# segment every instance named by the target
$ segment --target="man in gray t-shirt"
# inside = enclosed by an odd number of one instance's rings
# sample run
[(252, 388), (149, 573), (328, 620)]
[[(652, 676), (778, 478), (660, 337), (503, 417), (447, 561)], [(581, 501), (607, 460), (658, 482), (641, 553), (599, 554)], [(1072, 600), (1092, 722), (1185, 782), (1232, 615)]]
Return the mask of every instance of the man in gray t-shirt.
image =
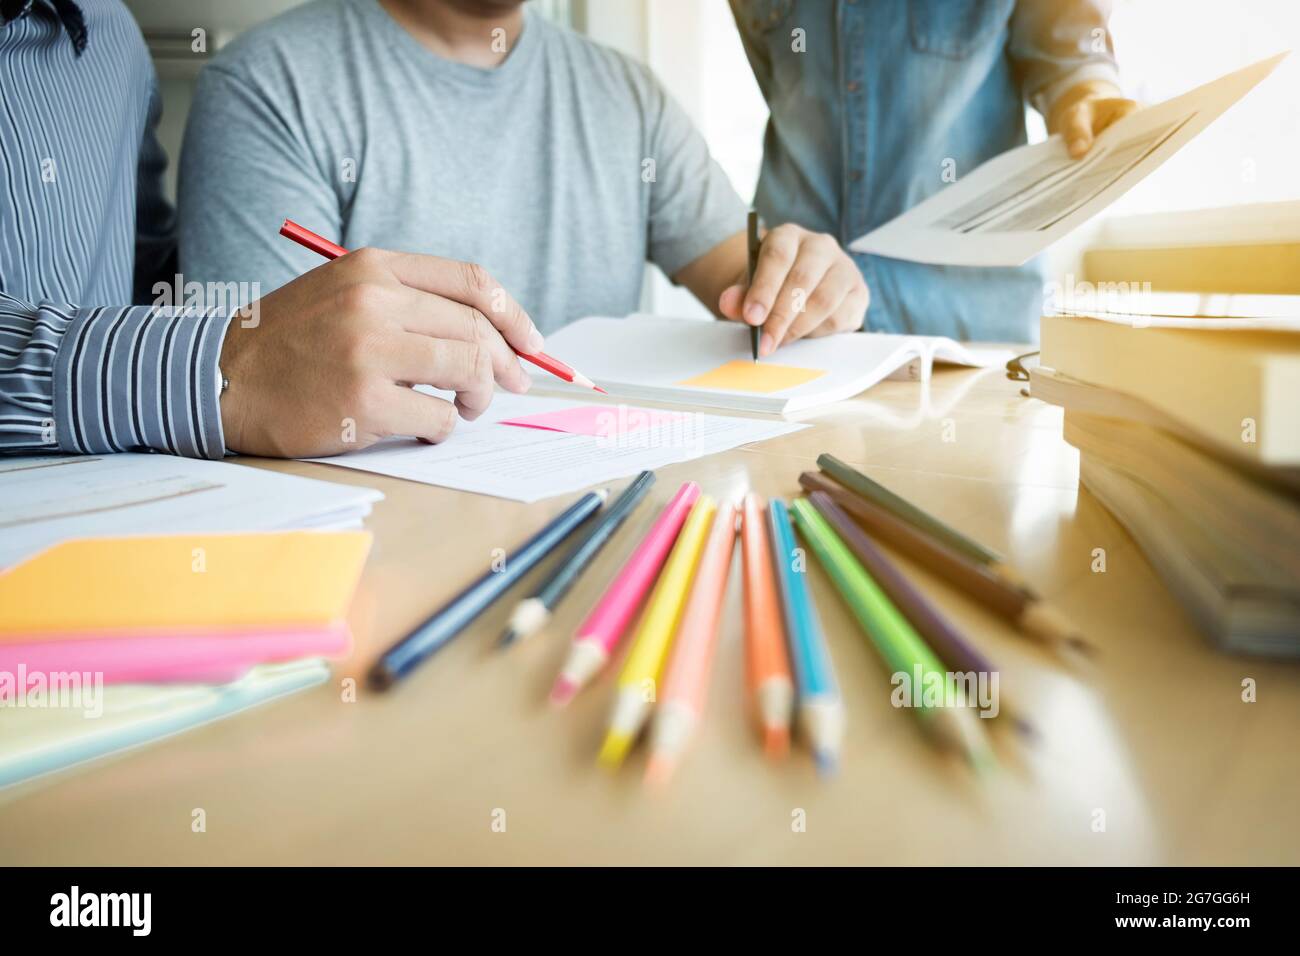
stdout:
[[(702, 138), (644, 66), (523, 9), (520, 0), (317, 0), (250, 31), (226, 48), (201, 74), (187, 129), (180, 170), (181, 266), (186, 282), (257, 282), (265, 292), (320, 264), (320, 259), (276, 234), (287, 217), (352, 249), (374, 246), (468, 261), (483, 267), (522, 306), (543, 334), (588, 314), (620, 315), (637, 310), (645, 260), (653, 261), (719, 315), (764, 325), (763, 354), (792, 337), (861, 328), (868, 292), (852, 262), (831, 238), (783, 225), (766, 234), (755, 284), (746, 288), (745, 206), (710, 155)], [(237, 346), (255, 348), (256, 335), (232, 326)]]

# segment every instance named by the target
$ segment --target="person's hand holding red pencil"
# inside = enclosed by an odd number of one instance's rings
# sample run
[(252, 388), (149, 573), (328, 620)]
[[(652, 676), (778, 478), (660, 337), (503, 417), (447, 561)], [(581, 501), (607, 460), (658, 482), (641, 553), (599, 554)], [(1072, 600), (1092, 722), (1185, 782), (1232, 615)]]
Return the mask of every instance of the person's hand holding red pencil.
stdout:
[[(567, 382), (583, 386), (604, 393), (604, 389), (597, 386), (584, 375), (566, 364), (541, 351), (542, 342), (538, 333), (536, 340), (529, 342), (527, 347), (522, 348), (512, 343), (508, 343), (519, 357), (554, 375)], [(282, 225), (280, 234), (329, 259), (334, 259), (347, 254), (348, 250), (286, 218)], [(515, 309), (519, 308), (510, 300)]]
[[(303, 229), (296, 240), (335, 260), (303, 275), (257, 301), (230, 321), (218, 362), (224, 380), (220, 406), (225, 446), (233, 452), (278, 457), (317, 457), (360, 449), (390, 435), (407, 435), (434, 443), (448, 437), (459, 417), (474, 419), (489, 406), (495, 384), (520, 394), (532, 383), (515, 356), (520, 353), (546, 368), (542, 337), (524, 310), (480, 267), (452, 260), (366, 248), (352, 253)], [(412, 385), (426, 385), (455, 393), (454, 402), (416, 391)], [(561, 377), (581, 383), (585, 380), (560, 363), (554, 363)]]

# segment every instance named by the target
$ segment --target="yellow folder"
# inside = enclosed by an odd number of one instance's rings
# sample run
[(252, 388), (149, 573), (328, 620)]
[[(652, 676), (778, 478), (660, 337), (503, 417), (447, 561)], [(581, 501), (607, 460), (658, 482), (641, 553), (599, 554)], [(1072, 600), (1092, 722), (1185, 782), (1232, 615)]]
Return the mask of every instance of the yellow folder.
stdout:
[(84, 539), (59, 543), (0, 574), (0, 635), (64, 634), (140, 628), (216, 628), (285, 625), (315, 625), (343, 619), (372, 542), (370, 533), (297, 531), (241, 534), (192, 534)]

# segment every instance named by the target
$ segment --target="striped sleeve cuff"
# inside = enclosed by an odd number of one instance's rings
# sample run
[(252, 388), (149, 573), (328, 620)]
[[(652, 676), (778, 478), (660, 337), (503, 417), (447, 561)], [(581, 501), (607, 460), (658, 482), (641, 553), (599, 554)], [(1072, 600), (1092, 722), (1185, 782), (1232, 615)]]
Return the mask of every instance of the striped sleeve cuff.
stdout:
[(214, 311), (149, 306), (78, 309), (65, 319), (65, 328), (54, 357), (51, 378), (57, 447), (71, 453), (105, 453), (143, 447), (190, 457), (217, 459), (226, 454), (219, 406), (220, 386), (217, 364), (228, 320)]

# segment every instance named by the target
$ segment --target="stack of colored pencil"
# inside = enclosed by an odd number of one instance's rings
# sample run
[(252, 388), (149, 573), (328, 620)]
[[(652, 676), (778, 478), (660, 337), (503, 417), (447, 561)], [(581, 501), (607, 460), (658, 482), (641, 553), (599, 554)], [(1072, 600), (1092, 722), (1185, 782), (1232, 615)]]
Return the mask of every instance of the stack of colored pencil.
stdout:
[[(820, 472), (804, 472), (798, 480), (808, 495), (789, 504), (748, 494), (742, 503), (716, 502), (691, 481), (678, 488), (578, 629), (551, 693), (552, 704), (563, 708), (604, 670), (630, 636), (614, 688), (613, 706), (598, 759), (610, 769), (621, 766), (641, 735), (649, 739), (646, 781), (661, 784), (673, 774), (703, 718), (738, 528), (741, 536), (746, 675), (749, 703), (763, 748), (774, 759), (787, 754), (794, 726), (822, 772), (838, 765), (845, 728), (844, 705), (826, 637), (812, 595), (796, 529), (898, 686), (903, 680), (914, 682), (907, 705), (938, 744), (983, 769), (994, 764), (985, 717), (1002, 712), (1024, 737), (1036, 733), (1022, 712), (1002, 701), (971, 700), (971, 687), (995, 681), (997, 669), (909, 579), (884, 550), (884, 545), (922, 564), (1030, 637), (1055, 650), (1071, 654), (1090, 649), (1079, 634), (997, 555), (829, 454), (819, 457)], [(510, 556), (507, 574), (486, 574), (381, 659), (375, 673), (380, 686), (396, 681), (466, 626), (480, 612), (597, 511), (608, 495), (603, 491), (583, 497)], [(499, 646), (507, 647), (545, 627), (556, 607), (647, 492), (655, 476), (644, 472), (614, 501), (533, 594), (517, 606)]]

